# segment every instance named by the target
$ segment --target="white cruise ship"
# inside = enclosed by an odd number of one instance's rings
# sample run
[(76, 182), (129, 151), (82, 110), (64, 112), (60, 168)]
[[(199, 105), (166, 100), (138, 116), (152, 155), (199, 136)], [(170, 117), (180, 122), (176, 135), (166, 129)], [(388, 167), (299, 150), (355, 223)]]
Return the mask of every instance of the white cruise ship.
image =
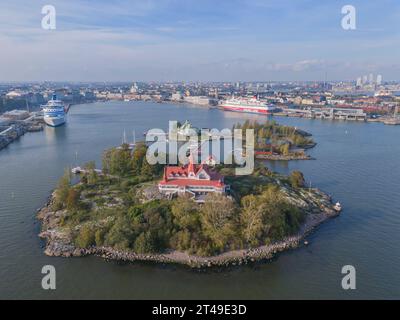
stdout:
[(42, 105), (42, 107), (44, 115), (44, 120), (46, 124), (52, 127), (56, 127), (62, 125), (66, 122), (66, 113), (64, 105), (62, 101), (61, 100), (57, 100), (56, 95), (53, 95), (52, 99), (48, 101), (47, 105)]
[(240, 112), (254, 113), (265, 114), (270, 114), (275, 111), (276, 107), (272, 105), (268, 105), (268, 104), (260, 100), (255, 97), (251, 98), (232, 98), (222, 102), (221, 106), (224, 110)]

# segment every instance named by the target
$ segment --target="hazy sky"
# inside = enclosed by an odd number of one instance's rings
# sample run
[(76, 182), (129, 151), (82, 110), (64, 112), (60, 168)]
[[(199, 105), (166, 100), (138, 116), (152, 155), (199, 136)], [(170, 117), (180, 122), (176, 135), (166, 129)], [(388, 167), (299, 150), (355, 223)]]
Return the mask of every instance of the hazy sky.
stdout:
[[(382, 74), (386, 80), (400, 80), (400, 0), (365, 1), (309, 0), (151, 0), (45, 0), (0, 0), (0, 81), (68, 80), (73, 81), (140, 81), (199, 80), (203, 81), (272, 80), (323, 80), (326, 72), (329, 80), (352, 79), (371, 72)], [(357, 8), (357, 30), (345, 31), (341, 26), (341, 7), (349, 3)], [(57, 30), (45, 30), (41, 28), (42, 7), (49, 4), (56, 8)]]

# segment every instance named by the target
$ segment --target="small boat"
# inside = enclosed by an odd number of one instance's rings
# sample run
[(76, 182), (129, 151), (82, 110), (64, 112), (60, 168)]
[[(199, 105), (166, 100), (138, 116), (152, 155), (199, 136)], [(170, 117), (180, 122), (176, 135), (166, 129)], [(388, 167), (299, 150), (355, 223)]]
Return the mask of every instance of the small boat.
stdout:
[(398, 117), (396, 118), (391, 118), (384, 121), (384, 124), (387, 125), (400, 125), (400, 118)]
[(335, 211), (340, 212), (342, 209), (340, 202), (337, 202), (333, 208)]
[(79, 167), (72, 168), (71, 171), (72, 174), (79, 174), (83, 171), (81, 167), (77, 166)]

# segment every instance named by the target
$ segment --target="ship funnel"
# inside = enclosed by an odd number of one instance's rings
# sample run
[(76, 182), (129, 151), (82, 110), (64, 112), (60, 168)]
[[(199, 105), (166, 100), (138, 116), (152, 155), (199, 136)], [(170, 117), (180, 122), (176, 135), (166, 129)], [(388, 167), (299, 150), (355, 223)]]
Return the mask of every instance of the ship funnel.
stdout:
[(52, 100), (56, 100), (57, 98), (56, 94), (53, 94), (52, 96)]

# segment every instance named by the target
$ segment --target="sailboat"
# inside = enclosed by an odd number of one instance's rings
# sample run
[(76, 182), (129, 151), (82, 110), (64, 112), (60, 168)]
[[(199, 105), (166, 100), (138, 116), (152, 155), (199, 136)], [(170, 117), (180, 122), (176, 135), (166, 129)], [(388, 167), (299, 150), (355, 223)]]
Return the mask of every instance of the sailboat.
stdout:
[(117, 149), (122, 149), (122, 145), (128, 144), (128, 148), (129, 150), (133, 150), (134, 149), (136, 145), (136, 140), (135, 131), (134, 129), (132, 133), (133, 137), (133, 142), (131, 143), (127, 143), (126, 135), (126, 131), (124, 130), (123, 134), (122, 143), (120, 147), (117, 147)]

